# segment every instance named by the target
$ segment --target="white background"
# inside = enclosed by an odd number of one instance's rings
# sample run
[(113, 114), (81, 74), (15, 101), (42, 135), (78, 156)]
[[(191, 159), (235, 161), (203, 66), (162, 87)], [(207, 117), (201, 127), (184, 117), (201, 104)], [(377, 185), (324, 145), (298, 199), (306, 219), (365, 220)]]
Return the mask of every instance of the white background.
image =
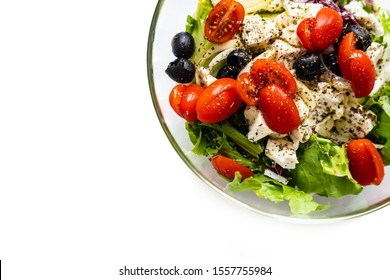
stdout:
[(208, 187), (191, 172), (170, 145), (156, 117), (149, 92), (146, 69), (146, 48), (148, 31), (156, 1), (105, 0), (1, 1), (0, 8), (0, 253), (3, 280), (21, 279), (219, 279), (223, 277), (119, 277), (119, 269), (125, 266), (199, 268), (210, 269), (214, 266), (272, 266), (273, 274), (265, 279), (388, 279), (389, 269), (387, 254), (390, 248), (390, 207), (360, 218), (331, 224), (309, 225), (282, 222), (258, 215), (231, 202)]

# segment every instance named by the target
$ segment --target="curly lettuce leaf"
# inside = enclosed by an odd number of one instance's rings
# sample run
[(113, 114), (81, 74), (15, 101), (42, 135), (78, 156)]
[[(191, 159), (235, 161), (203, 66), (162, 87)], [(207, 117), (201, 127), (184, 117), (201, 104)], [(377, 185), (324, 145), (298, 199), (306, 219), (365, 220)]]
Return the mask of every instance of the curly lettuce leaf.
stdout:
[(348, 160), (344, 146), (339, 147), (328, 140), (314, 136), (307, 142), (299, 147), (299, 163), (295, 169), (291, 171), (292, 181), (299, 189), (307, 193), (316, 193), (323, 196), (338, 198), (347, 195), (357, 194), (361, 192), (362, 188), (351, 176), (348, 165)]
[(276, 203), (279, 203), (283, 201), (288, 201), (292, 214), (301, 214), (305, 215), (311, 213), (327, 209), (331, 205), (322, 205), (314, 201), (312, 195), (299, 190), (279, 182), (262, 174), (257, 174), (251, 177), (241, 181), (241, 175), (237, 172), (233, 181), (228, 184), (228, 189), (233, 192), (250, 191), (254, 191), (258, 197), (264, 198)]

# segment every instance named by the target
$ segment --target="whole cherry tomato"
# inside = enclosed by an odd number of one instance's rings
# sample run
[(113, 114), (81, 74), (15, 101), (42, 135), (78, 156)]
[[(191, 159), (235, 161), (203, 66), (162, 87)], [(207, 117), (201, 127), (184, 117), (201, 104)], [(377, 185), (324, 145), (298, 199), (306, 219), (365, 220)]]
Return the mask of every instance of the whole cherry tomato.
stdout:
[(339, 55), (338, 60), (341, 72), (344, 78), (351, 81), (351, 86), (356, 98), (364, 97), (370, 94), (375, 84), (376, 72), (375, 67), (373, 63), (367, 54), (361, 50), (356, 49), (356, 39), (354, 33), (350, 31), (343, 39), (339, 47)]
[(250, 76), (254, 83), (260, 90), (264, 87), (269, 84), (275, 84), (279, 86), (286, 92), (288, 96), (292, 98), (296, 94), (297, 90), (297, 86), (296, 81), (294, 77), (288, 69), (283, 65), (275, 61), (270, 59), (261, 58), (256, 60), (253, 64), (250, 69)]
[(291, 97), (279, 86), (275, 84), (269, 84), (260, 90), (259, 104), (265, 120), (270, 129), (280, 134), (288, 133), (297, 128), (300, 124), (300, 119), (299, 112), (295, 103)]
[(253, 176), (253, 171), (247, 167), (232, 159), (220, 155), (216, 155), (212, 157), (211, 162), (213, 166), (217, 171), (220, 174), (230, 179), (234, 179), (235, 175), (235, 172), (239, 172), (242, 176), (242, 180), (250, 177)]
[(340, 14), (336, 11), (330, 8), (325, 7), (325, 8), (320, 9), (315, 18), (306, 18), (298, 25), (297, 30), (297, 35), (301, 42), (304, 47), (308, 50), (312, 52), (316, 51), (320, 52), (326, 49), (338, 39), (342, 31), (343, 27), (343, 20)]
[(214, 123), (222, 121), (226, 119), (236, 112), (239, 108), (241, 104), (241, 100), (238, 96), (236, 85), (236, 81), (231, 78), (220, 78), (205, 88), (201, 95), (199, 97), (196, 106), (197, 117), (201, 122), (208, 123)]
[(384, 177), (384, 165), (383, 160), (380, 154), (371, 141), (367, 139), (359, 139), (350, 141), (347, 145), (347, 153), (349, 160), (349, 167), (352, 177), (360, 184), (364, 186), (372, 184), (379, 185), (382, 181)]
[(231, 39), (236, 33), (239, 29), (243, 20), (244, 20), (245, 12), (244, 8), (239, 2), (232, 0), (222, 0), (216, 4), (210, 12), (206, 20), (204, 31), (205, 36), (207, 40), (215, 44), (221, 44)]
[(204, 89), (200, 86), (196, 84), (187, 85), (179, 84), (174, 87), (170, 93), (169, 98), (170, 105), (177, 114), (185, 119), (186, 121), (191, 122), (197, 120), (196, 105), (198, 99), (203, 90)]

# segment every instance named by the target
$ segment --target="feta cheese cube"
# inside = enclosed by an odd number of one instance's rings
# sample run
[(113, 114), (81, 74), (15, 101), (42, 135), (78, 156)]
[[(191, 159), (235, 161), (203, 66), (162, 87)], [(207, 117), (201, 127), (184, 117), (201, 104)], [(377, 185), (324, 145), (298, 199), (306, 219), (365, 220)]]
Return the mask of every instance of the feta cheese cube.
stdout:
[(296, 153), (296, 149), (293, 142), (283, 139), (269, 139), (266, 146), (265, 151), (265, 155), (283, 168), (288, 169), (294, 169), (298, 162)]
[(248, 48), (258, 50), (264, 49), (272, 40), (279, 36), (279, 31), (274, 22), (270, 20), (264, 20), (259, 14), (252, 15), (246, 16), (243, 23), (242, 38), (244, 45)]
[(264, 118), (260, 110), (255, 106), (247, 106), (245, 110), (244, 111), (244, 115), (247, 120), (249, 124), (249, 131), (247, 135), (247, 137), (250, 141), (255, 142), (267, 136), (271, 135), (274, 131), (270, 129), (266, 123)]
[(204, 87), (209, 85), (218, 79), (211, 75), (209, 70), (203, 67), (198, 67), (200, 68), (196, 68), (196, 76), (195, 74), (196, 83)]
[(374, 128), (377, 118), (373, 112), (369, 110), (365, 110), (363, 106), (359, 105), (356, 107), (350, 107), (346, 108), (344, 115), (340, 120), (335, 120), (335, 127), (338, 133), (346, 138), (351, 139), (363, 138)]
[(293, 25), (290, 25), (283, 29), (280, 38), (281, 39), (285, 41), (289, 44), (296, 47), (302, 47), (302, 44), (301, 44), (296, 32), (297, 26)]

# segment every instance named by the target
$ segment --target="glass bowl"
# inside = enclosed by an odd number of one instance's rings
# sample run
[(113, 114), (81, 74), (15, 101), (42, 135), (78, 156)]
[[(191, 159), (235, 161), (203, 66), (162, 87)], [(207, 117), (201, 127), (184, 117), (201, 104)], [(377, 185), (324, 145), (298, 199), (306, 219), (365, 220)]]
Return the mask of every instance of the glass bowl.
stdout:
[[(159, 0), (151, 23), (147, 51), (147, 62), (149, 86), (154, 107), (163, 130), (176, 151), (182, 159), (195, 174), (205, 183), (225, 197), (234, 201), (262, 215), (284, 220), (303, 222), (326, 222), (347, 219), (361, 216), (372, 212), (384, 207), (390, 203), (390, 170), (388, 166), (385, 171), (387, 174), (381, 186), (366, 186), (359, 195), (352, 195), (337, 199), (314, 196), (315, 201), (324, 204), (330, 202), (332, 206), (326, 210), (306, 215), (292, 215), (287, 203), (276, 204), (270, 201), (257, 197), (254, 192), (243, 192), (233, 193), (226, 190), (227, 181), (220, 177), (212, 167), (208, 159), (204, 157), (200, 157), (192, 153), (193, 144), (191, 143), (185, 127), (185, 121), (176, 114), (169, 105), (169, 94), (175, 83), (166, 75), (165, 70), (170, 61), (174, 60), (170, 45), (172, 37), (177, 33), (185, 30), (187, 15), (193, 15), (197, 5), (197, 0)], [(381, 6), (390, 7), (389, 3)]]

